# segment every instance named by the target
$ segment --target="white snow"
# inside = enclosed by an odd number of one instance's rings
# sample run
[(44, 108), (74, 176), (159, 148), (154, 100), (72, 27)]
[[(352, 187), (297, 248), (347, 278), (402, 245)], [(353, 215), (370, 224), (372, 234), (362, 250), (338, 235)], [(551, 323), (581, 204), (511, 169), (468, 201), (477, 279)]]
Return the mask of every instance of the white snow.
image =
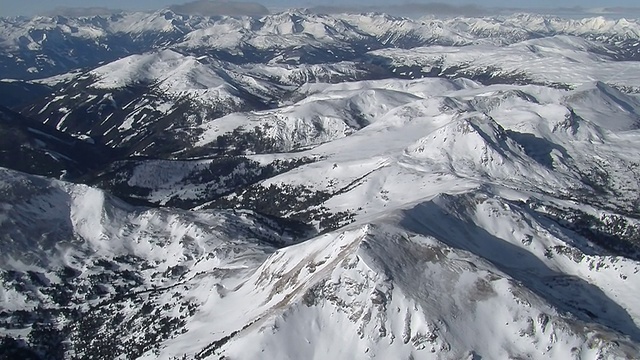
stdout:
[[(168, 115), (185, 98), (204, 108), (226, 102), (241, 108), (248, 99), (277, 99), (274, 109), (237, 112), (184, 127), (197, 151), (217, 146), (218, 136), (259, 128), (261, 139), (273, 145), (272, 153), (246, 156), (266, 167), (276, 160), (315, 159), (310, 163), (237, 189), (194, 178), (220, 160), (148, 160), (135, 165), (124, 185), (149, 191), (147, 195), (134, 195), (162, 206), (156, 208), (134, 207), (99, 189), (0, 169), (0, 269), (36, 273), (37, 281), (63, 283), (57, 271), (65, 265), (78, 270), (83, 281), (104, 273), (95, 263), (132, 255), (140, 264), (119, 265), (141, 278), (131, 299), (119, 300), (124, 318), (134, 319), (137, 304), (149, 299), (164, 314), (184, 321), (180, 329), (141, 356), (146, 359), (204, 358), (255, 359), (570, 359), (635, 359), (640, 352), (640, 265), (635, 254), (609, 248), (597, 224), (635, 242), (640, 186), (640, 103), (638, 98), (614, 87), (637, 89), (640, 72), (636, 61), (614, 61), (601, 38), (638, 39), (640, 34), (637, 21), (596, 19), (572, 20), (525, 15), (507, 17), (406, 20), (378, 14), (324, 16), (293, 10), (256, 19), (190, 17), (166, 11), (114, 15), (101, 27), (86, 19), (69, 20), (83, 25), (75, 36), (98, 41), (109, 32), (144, 37), (147, 31), (182, 34), (177, 46), (126, 57), (92, 70), (93, 89), (106, 91), (103, 97), (87, 96), (84, 105), (102, 102), (133, 110), (119, 123), (109, 122), (109, 132), (122, 132), (130, 140), (138, 128), (156, 123), (146, 111), (153, 109)], [(384, 44), (411, 38), (438, 45), (408, 49), (388, 48), (368, 53), (388, 60), (397, 67), (457, 69), (459, 78), (393, 79), (331, 83), (333, 79), (361, 74), (357, 64), (348, 62), (296, 66), (273, 63), (236, 65), (188, 52), (195, 49), (276, 49), (299, 46), (334, 46), (371, 37)], [(281, 215), (289, 218), (314, 209), (322, 215), (347, 212), (354, 218), (352, 223), (296, 239), (267, 218), (247, 210), (183, 210), (164, 207), (171, 200), (196, 200), (208, 191), (226, 195), (226, 200), (247, 199), (256, 187), (303, 186), (309, 193), (323, 193), (321, 202), (303, 210), (285, 209)], [(53, 305), (45, 293), (14, 287), (11, 279), (0, 280), (0, 308), (10, 311)], [(39, 17), (31, 20), (0, 20), (0, 44), (11, 48), (22, 35), (28, 49), (39, 50), (44, 40), (15, 30), (19, 26), (42, 30), (54, 27), (51, 18)], [(142, 83), (163, 100), (116, 104), (116, 91)], [(462, 76), (520, 77), (530, 85), (495, 84), (486, 86)], [(98, 285), (110, 296), (127, 281), (123, 278)], [(42, 109), (68, 113), (74, 109), (54, 105), (66, 98), (60, 94)], [(35, 81), (56, 86), (79, 77), (70, 75)], [(174, 298), (189, 300), (196, 312), (186, 315)], [(139, 333), (118, 334), (130, 341), (155, 329), (138, 329)], [(81, 306), (108, 306), (102, 299), (88, 299)], [(570, 220), (588, 227), (594, 236), (571, 227)], [(248, 175), (249, 168), (240, 166), (227, 177)], [(321, 229), (321, 218), (311, 213), (309, 224)], [(531, 31), (552, 36), (531, 39)], [(181, 268), (179, 277), (166, 275)]]

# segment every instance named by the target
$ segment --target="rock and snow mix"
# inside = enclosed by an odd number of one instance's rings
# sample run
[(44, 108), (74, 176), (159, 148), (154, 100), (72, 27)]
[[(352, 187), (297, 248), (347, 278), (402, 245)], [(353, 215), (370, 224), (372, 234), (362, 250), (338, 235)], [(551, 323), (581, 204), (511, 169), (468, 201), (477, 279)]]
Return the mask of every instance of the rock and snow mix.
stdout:
[[(0, 169), (0, 351), (17, 358), (268, 359), (634, 359), (640, 355), (640, 99), (633, 93), (640, 68), (616, 44), (639, 38), (638, 23), (597, 19), (579, 21), (527, 16), (493, 19), (406, 20), (377, 14), (324, 16), (292, 11), (259, 19), (187, 17), (171, 13), (115, 15), (105, 22), (97, 18), (2, 20), (0, 45), (15, 46), (16, 27), (31, 26), (30, 38), (36, 43), (37, 32), (56, 27), (69, 36), (100, 39), (114, 33), (137, 34), (142, 41), (160, 33), (166, 44), (94, 68), (36, 82), (58, 88), (54, 95), (22, 111), (54, 129), (122, 151), (102, 167), (74, 179), (90, 186)], [(190, 51), (212, 48), (240, 52), (250, 48), (280, 53), (291, 38), (305, 46), (333, 50), (355, 40), (380, 48), (358, 50), (371, 66), (363, 67), (355, 57), (307, 64), (279, 63), (276, 55), (258, 64), (241, 64)], [(83, 31), (67, 32), (64, 23), (81, 22)], [(389, 48), (412, 40), (419, 47), (409, 50)], [(52, 145), (38, 139), (32, 151)]]

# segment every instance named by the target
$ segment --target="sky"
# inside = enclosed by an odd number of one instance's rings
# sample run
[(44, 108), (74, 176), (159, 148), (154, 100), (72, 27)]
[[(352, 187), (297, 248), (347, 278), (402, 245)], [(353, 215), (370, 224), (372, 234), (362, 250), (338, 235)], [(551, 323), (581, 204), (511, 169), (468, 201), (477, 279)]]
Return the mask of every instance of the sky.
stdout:
[[(133, 10), (146, 10), (163, 8), (173, 4), (186, 3), (190, 0), (0, 0), (0, 16), (30, 15), (46, 13), (57, 7), (107, 7), (112, 9)], [(466, 0), (442, 0), (438, 2), (453, 5), (460, 5), (471, 4), (483, 7), (536, 8), (580, 7), (584, 8), (601, 7), (640, 7), (638, 0), (510, 0), (484, 0), (480, 2), (475, 2)], [(343, 6), (354, 4), (379, 5), (400, 4), (404, 2), (417, 3), (428, 3), (432, 1), (420, 0), (398, 1), (376, 0), (261, 0), (255, 1), (262, 4), (269, 8), (280, 9), (287, 7)]]

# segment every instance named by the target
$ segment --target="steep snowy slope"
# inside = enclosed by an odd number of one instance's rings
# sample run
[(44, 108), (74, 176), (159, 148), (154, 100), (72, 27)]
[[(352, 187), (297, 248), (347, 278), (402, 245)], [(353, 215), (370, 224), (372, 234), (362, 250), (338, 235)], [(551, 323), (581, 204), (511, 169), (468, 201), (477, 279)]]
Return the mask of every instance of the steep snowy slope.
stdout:
[(593, 119), (601, 127), (608, 130), (617, 131), (621, 131), (636, 130), (640, 128), (640, 102), (637, 98), (629, 96), (600, 82), (590, 83), (577, 88), (574, 93), (567, 97), (566, 102), (576, 113), (586, 118)]
[[(605, 326), (614, 326), (637, 339), (637, 311), (633, 297), (626, 297), (617, 287), (627, 282), (618, 277), (611, 290), (599, 291), (588, 277), (607, 277), (608, 270), (587, 270), (591, 261), (603, 261), (602, 267), (619, 265), (627, 275), (633, 273), (636, 262), (592, 256), (579, 257), (581, 253), (573, 248), (562, 248), (576, 255), (557, 255), (551, 260), (523, 245), (509, 233), (498, 234), (507, 224), (503, 222), (494, 230), (482, 220), (491, 220), (503, 205), (479, 197), (487, 203), (472, 207), (466, 199), (439, 198), (397, 215), (401, 222), (385, 221), (328, 235), (280, 252), (265, 263), (259, 276), (241, 288), (253, 297), (270, 292), (263, 290), (269, 279), (277, 279), (278, 293), (266, 305), (273, 304), (270, 310), (259, 309), (262, 317), (247, 327), (240, 329), (196, 355), (222, 355), (231, 358), (293, 358), (303, 357), (340, 359), (378, 357), (429, 359), (478, 357), (495, 359), (512, 357), (547, 358), (579, 357), (634, 358), (639, 347)], [(169, 344), (178, 344), (204, 335), (203, 329), (199, 326)], [(577, 294), (576, 303), (564, 305), (567, 294)], [(611, 303), (610, 296), (623, 297), (624, 306)], [(234, 300), (234, 294), (230, 294), (211, 306)], [(206, 320), (225, 323), (223, 318), (215, 316)], [(476, 216), (471, 219), (465, 217), (465, 207)], [(537, 233), (531, 246), (545, 238)], [(588, 336), (577, 334), (587, 329)], [(580, 271), (582, 276), (568, 275)]]
[[(1, 193), (0, 222), (3, 253), (0, 257), (1, 270), (0, 303), (3, 310), (1, 322), (3, 337), (0, 346), (3, 356), (13, 354), (18, 358), (30, 355), (94, 357), (111, 358), (118, 355), (136, 357), (150, 349), (158, 348), (163, 341), (181, 332), (188, 318), (193, 317), (198, 307), (192, 300), (194, 295), (185, 292), (182, 287), (189, 279), (241, 279), (249, 274), (278, 247), (289, 244), (305, 232), (304, 226), (288, 229), (272, 219), (242, 211), (201, 212), (197, 213), (166, 209), (149, 209), (133, 207), (97, 189), (30, 176), (0, 168)], [(26, 339), (27, 343), (14, 342), (5, 336)], [(121, 350), (108, 352), (115, 346)]]
[[(478, 357), (488, 358), (525, 357), (541, 359), (579, 357), (632, 358), (640, 351), (636, 281), (638, 261), (610, 255), (600, 247), (545, 218), (524, 203), (501, 197), (499, 189), (473, 191), (456, 196), (442, 195), (276, 251), (277, 247), (293, 243), (304, 233), (288, 230), (272, 220), (244, 211), (188, 212), (166, 209), (134, 208), (96, 189), (2, 171), (2, 201), (0, 226), (3, 230), (2, 278), (3, 334), (26, 339), (22, 344), (4, 338), (1, 345), (6, 354), (23, 355), (44, 351), (81, 357), (112, 358), (116, 356), (148, 358), (297, 358), (301, 357), (349, 359), (382, 356), (422, 359)], [(36, 247), (30, 237), (42, 233)]]

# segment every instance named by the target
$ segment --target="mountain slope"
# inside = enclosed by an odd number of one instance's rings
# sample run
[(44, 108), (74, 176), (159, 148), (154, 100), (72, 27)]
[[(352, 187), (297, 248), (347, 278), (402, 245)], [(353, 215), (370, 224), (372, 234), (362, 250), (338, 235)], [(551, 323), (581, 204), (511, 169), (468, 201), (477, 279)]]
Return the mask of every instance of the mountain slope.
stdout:
[(97, 145), (89, 139), (78, 139), (45, 126), (38, 122), (24, 117), (8, 109), (0, 107), (0, 133), (3, 140), (0, 144), (0, 165), (6, 167), (35, 174), (73, 179), (99, 168), (117, 156), (116, 152), (104, 147)]
[(164, 11), (72, 18), (0, 19), (0, 79), (0, 91), (12, 92), (12, 109), (0, 109), (0, 358), (51, 359), (373, 359), (635, 359), (640, 353), (640, 145), (637, 51), (639, 29), (637, 21), (595, 19), (571, 20), (535, 15), (414, 20), (378, 14), (322, 15), (299, 9), (258, 17), (209, 17)]
[[(26, 336), (26, 349), (69, 352), (81, 357), (111, 358), (115, 355), (134, 357), (245, 358), (319, 356), (330, 354), (340, 359), (363, 358), (370, 354), (424, 358), (528, 356), (534, 358), (565, 358), (569, 356), (620, 358), (633, 357), (640, 349), (634, 284), (636, 261), (604, 255), (602, 249), (551, 225), (548, 220), (509, 200), (480, 191), (458, 196), (441, 195), (417, 205), (316, 237), (281, 250), (275, 248), (295, 242), (300, 235), (250, 212), (182, 212), (134, 208), (95, 189), (2, 171), (3, 268), (2, 273), (3, 325), (11, 327), (10, 336)], [(44, 234), (25, 258), (24, 247), (32, 247), (31, 234)], [(6, 351), (19, 351), (6, 337), (1, 344)], [(39, 224), (25, 234), (26, 222)], [(567, 303), (566, 294), (582, 294)], [(99, 340), (86, 334), (100, 332)]]
[(247, 91), (231, 80), (224, 70), (218, 66), (201, 64), (197, 59), (169, 50), (144, 55), (134, 55), (96, 69), (71, 80), (60, 93), (54, 94), (33, 105), (24, 113), (37, 118), (45, 124), (75, 135), (95, 137), (102, 144), (120, 148), (131, 153), (142, 153), (146, 150), (156, 154), (176, 151), (181, 148), (180, 140), (190, 135), (182, 130), (206, 120), (234, 111), (265, 106), (259, 96)]
[[(305, 227), (289, 230), (271, 219), (246, 212), (225, 211), (195, 213), (133, 207), (97, 189), (30, 176), (1, 169), (2, 199), (0, 222), (3, 243), (1, 297), (3, 335), (27, 339), (28, 344), (10, 341), (5, 337), (2, 341), (3, 354), (28, 349), (50, 355), (65, 353), (77, 356), (111, 357), (120, 353), (108, 352), (111, 346), (127, 345), (121, 354), (136, 357), (149, 349), (157, 348), (162, 341), (175, 335), (185, 325), (185, 318), (193, 316), (197, 308), (187, 294), (181, 295), (179, 290), (186, 279), (202, 277), (206, 272), (217, 273), (220, 278), (241, 278), (277, 247), (291, 243), (303, 232)], [(149, 309), (158, 295), (168, 295), (166, 306), (176, 307), (172, 314), (150, 315)], [(91, 335), (107, 324), (113, 325), (98, 338)], [(37, 245), (32, 241), (35, 234), (38, 238)]]
[(630, 89), (636, 89), (637, 61), (618, 61), (615, 56), (617, 52), (609, 49), (600, 43), (573, 36), (557, 36), (518, 42), (507, 46), (491, 44), (479, 44), (461, 48), (440, 46), (418, 47), (410, 49), (381, 49), (370, 53), (373, 62), (407, 78), (418, 78), (426, 76), (451, 77), (462, 77), (474, 79), (486, 84), (501, 83), (509, 83), (524, 84), (533, 83), (565, 88), (573, 88), (587, 82), (601, 81)]
[(106, 16), (79, 17), (0, 18), (0, 68), (3, 78), (35, 79), (65, 73), (75, 69), (97, 66), (103, 62), (163, 48), (176, 47), (187, 53), (198, 56), (207, 55), (222, 60), (240, 63), (265, 63), (270, 62), (296, 64), (333, 62), (358, 60), (364, 51), (385, 48), (411, 48), (432, 45), (455, 46), (482, 44), (507, 45), (540, 38), (561, 35), (573, 36), (601, 43), (599, 53), (603, 52), (619, 60), (638, 60), (637, 42), (640, 36), (640, 26), (636, 20), (610, 20), (599, 18), (577, 20), (527, 14), (502, 17), (435, 19), (416, 20), (379, 14), (343, 15), (322, 15), (304, 10), (292, 10), (260, 17), (242, 17), (186, 15), (169, 10), (161, 10), (150, 13), (123, 13)]
[(167, 49), (141, 55), (133, 55), (89, 71), (58, 80), (57, 91), (26, 106), (21, 112), (47, 125), (76, 136), (90, 136), (103, 145), (118, 149), (129, 154), (158, 157), (184, 157), (208, 155), (227, 150), (215, 148), (193, 153), (192, 149), (207, 125), (228, 114), (241, 111), (264, 110), (275, 106), (291, 97), (297, 86), (310, 81), (349, 81), (379, 77), (376, 71), (354, 63), (313, 65), (296, 68), (284, 65), (240, 66), (206, 57), (198, 58)]

